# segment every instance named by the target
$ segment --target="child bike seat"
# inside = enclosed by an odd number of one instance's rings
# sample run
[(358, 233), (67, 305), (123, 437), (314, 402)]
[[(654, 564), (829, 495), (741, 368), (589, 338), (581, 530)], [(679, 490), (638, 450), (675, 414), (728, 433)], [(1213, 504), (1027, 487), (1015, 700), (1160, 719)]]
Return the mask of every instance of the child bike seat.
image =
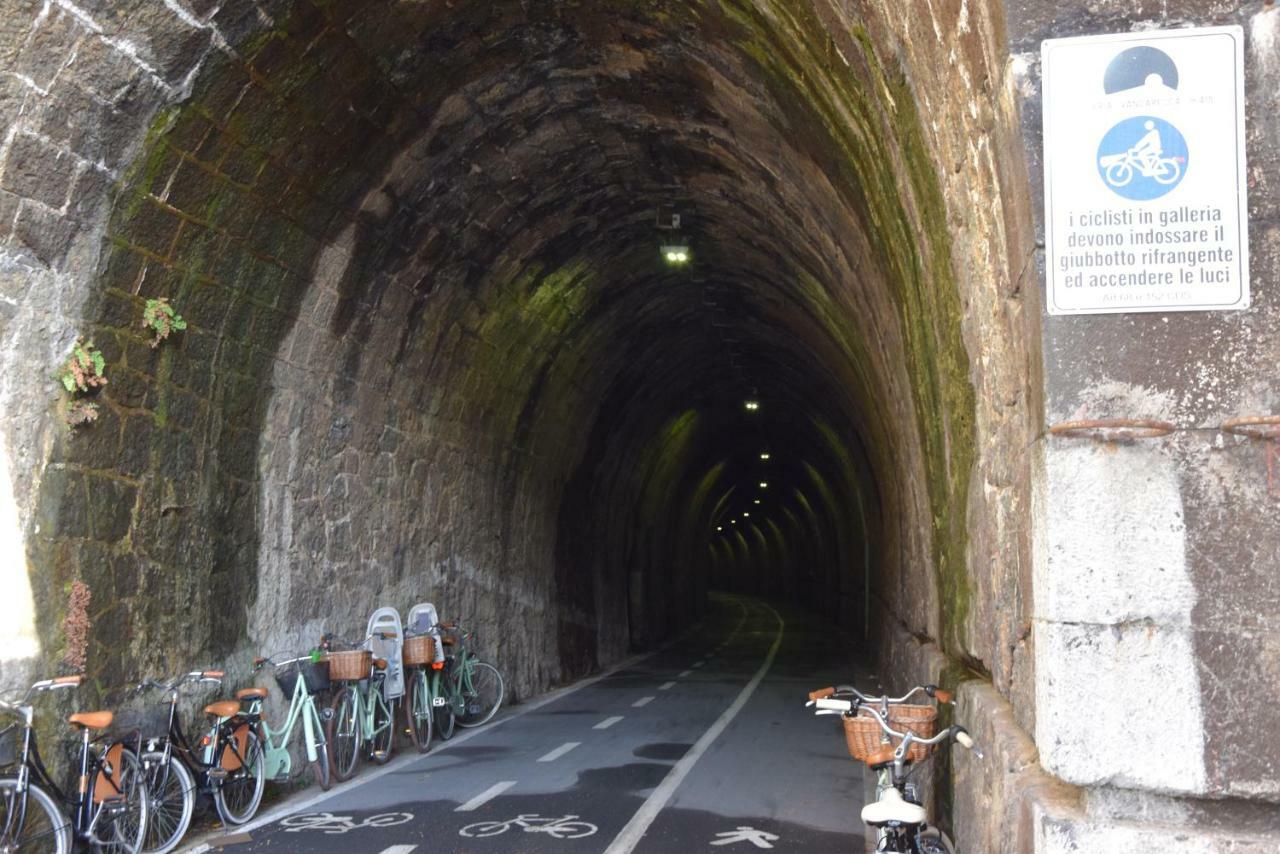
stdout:
[(880, 800), (866, 805), (861, 812), (861, 820), (868, 825), (879, 827), (891, 824), (895, 826), (908, 825), (918, 825), (924, 823), (927, 818), (926, 810), (921, 806), (907, 802), (896, 788), (888, 788), (881, 796)]
[(72, 714), (67, 720), (71, 725), (89, 729), (104, 729), (112, 723), (115, 714), (110, 711), (98, 711), (94, 712), (83, 712)]

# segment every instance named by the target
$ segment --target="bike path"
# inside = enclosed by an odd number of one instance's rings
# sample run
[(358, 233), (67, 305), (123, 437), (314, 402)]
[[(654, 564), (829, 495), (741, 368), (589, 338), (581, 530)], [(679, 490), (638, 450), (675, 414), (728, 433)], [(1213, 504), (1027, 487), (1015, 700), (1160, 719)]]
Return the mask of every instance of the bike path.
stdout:
[[(771, 608), (748, 599), (723, 599), (701, 631), (664, 650), (571, 693), (472, 733), (466, 740), (393, 765), (354, 786), (283, 810), (262, 827), (249, 827), (248, 840), (223, 846), (229, 851), (362, 851), (408, 854), (413, 851), (499, 852), (604, 851), (624, 834), (611, 853), (642, 851), (760, 849), (759, 841), (776, 850), (828, 850), (856, 845), (861, 772), (845, 755), (836, 720), (815, 719), (802, 707), (805, 691), (850, 676), (830, 637), (806, 628), (810, 621), (795, 614), (784, 631)], [(652, 823), (637, 835), (636, 816), (652, 812)], [(726, 723), (725, 714), (736, 702), (741, 710)]]

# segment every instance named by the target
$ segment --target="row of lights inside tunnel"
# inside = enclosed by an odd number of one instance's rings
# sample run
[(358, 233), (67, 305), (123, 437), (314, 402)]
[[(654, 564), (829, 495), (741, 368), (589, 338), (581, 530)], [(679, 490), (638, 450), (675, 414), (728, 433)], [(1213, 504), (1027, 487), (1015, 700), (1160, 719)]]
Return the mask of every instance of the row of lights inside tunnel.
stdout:
[[(747, 411), (753, 413), (759, 412), (760, 404), (758, 400), (752, 398), (744, 401), (743, 408)], [(730, 525), (737, 525), (739, 521), (747, 521), (751, 515), (749, 510), (743, 510), (739, 515), (729, 517), (728, 521)], [(762, 450), (759, 454), (759, 461), (767, 463), (773, 458), (768, 450)], [(761, 479), (756, 486), (762, 492), (770, 487), (767, 480)], [(762, 505), (762, 497), (756, 497), (752, 499), (753, 505), (758, 506)], [(716, 533), (725, 533), (725, 525), (716, 525)]]

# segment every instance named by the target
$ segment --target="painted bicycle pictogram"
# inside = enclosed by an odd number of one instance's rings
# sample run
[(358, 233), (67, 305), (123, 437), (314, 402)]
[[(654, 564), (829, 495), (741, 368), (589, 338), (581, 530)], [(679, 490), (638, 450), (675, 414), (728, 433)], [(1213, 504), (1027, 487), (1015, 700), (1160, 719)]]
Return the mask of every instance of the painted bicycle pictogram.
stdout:
[(374, 815), (358, 821), (351, 816), (341, 816), (326, 812), (296, 815), (281, 820), (279, 824), (289, 832), (316, 831), (329, 835), (342, 834), (359, 829), (385, 827), (407, 823), (413, 819), (413, 814), (402, 812), (393, 812)]
[(482, 821), (460, 828), (459, 835), (480, 838), (499, 835), (517, 827), (531, 833), (545, 833), (556, 839), (575, 839), (594, 835), (599, 830), (596, 825), (581, 820), (575, 815), (568, 815), (557, 817), (546, 817), (535, 814), (522, 814), (513, 819), (502, 821)]

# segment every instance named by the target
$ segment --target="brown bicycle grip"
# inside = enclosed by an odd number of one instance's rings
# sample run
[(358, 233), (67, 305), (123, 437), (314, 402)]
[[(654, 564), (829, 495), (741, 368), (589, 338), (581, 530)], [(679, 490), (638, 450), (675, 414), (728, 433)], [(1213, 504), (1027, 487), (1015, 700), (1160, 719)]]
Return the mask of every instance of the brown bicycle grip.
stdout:
[(936, 689), (934, 695), (938, 702), (946, 704), (954, 701), (954, 694), (950, 691), (943, 689)]
[(225, 672), (221, 670), (208, 670), (201, 673), (202, 678), (210, 678), (221, 679), (225, 676)]
[(82, 683), (83, 677), (80, 675), (70, 675), (53, 678), (52, 683), (55, 685), (63, 685), (78, 686)]
[(830, 697), (835, 693), (835, 687), (826, 687), (809, 693), (808, 698), (813, 701)]

